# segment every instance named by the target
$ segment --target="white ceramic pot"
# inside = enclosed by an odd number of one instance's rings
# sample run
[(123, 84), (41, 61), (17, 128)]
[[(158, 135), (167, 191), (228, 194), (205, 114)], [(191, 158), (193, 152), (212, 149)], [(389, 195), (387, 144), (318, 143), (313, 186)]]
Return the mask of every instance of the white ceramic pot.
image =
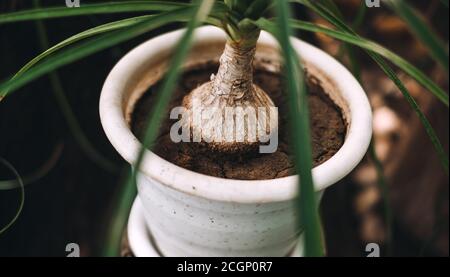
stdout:
[[(247, 181), (218, 178), (197, 173), (177, 166), (147, 150), (138, 175), (138, 195), (143, 205), (147, 224), (161, 253), (165, 256), (286, 256), (294, 248), (301, 232), (294, 223), (299, 217), (292, 201), (297, 195), (297, 176), (257, 181)], [(173, 49), (183, 32), (176, 31), (156, 37), (142, 44), (124, 56), (113, 69), (106, 80), (101, 94), (100, 105), (101, 122), (108, 138), (124, 159), (133, 165), (141, 144), (130, 130), (129, 121), (133, 106), (146, 89), (160, 79), (165, 71)], [(317, 193), (320, 197), (324, 189), (346, 176), (362, 159), (368, 147), (372, 133), (370, 105), (361, 86), (346, 68), (326, 53), (293, 37), (292, 42), (295, 49), (301, 57), (309, 73), (319, 79), (332, 100), (341, 108), (348, 126), (345, 142), (339, 151), (329, 160), (313, 169), (313, 177)], [(213, 60), (217, 61), (223, 49), (226, 37), (220, 29), (213, 27), (201, 27), (196, 31), (191, 54), (185, 63), (186, 67)], [(255, 62), (269, 70), (278, 70), (280, 61), (275, 39), (263, 31), (259, 39)]]

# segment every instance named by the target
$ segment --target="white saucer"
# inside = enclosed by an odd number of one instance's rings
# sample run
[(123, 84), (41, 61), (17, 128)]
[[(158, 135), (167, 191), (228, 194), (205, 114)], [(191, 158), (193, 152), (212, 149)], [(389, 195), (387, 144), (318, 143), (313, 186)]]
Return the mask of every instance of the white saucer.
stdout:
[(151, 234), (147, 227), (145, 220), (143, 207), (139, 198), (140, 197), (136, 197), (133, 204), (128, 221), (127, 233), (128, 237), (128, 242), (131, 249), (135, 257), (160, 257), (162, 256), (157, 249)]
[[(136, 197), (131, 210), (128, 222), (127, 232), (129, 245), (135, 257), (162, 257), (161, 253), (157, 249), (157, 247), (153, 238), (150, 231), (147, 226), (145, 220), (143, 207), (139, 198), (140, 197)], [(303, 252), (302, 237), (301, 237), (290, 257), (301, 257)]]

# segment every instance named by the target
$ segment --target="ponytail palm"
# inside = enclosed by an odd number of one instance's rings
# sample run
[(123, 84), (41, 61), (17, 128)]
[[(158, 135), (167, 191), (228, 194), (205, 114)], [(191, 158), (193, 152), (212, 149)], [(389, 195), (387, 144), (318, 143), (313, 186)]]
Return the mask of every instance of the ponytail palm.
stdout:
[[(448, 94), (421, 71), (394, 53), (379, 45), (359, 36), (336, 17), (329, 5), (323, 5), (315, 1), (298, 0), (304, 8), (313, 10), (335, 25), (336, 30), (306, 22), (290, 20), (288, 0), (202, 0), (189, 3), (165, 1), (118, 1), (111, 3), (83, 4), (81, 8), (56, 7), (35, 9), (0, 15), (0, 25), (23, 21), (112, 13), (137, 12), (147, 14), (101, 25), (72, 36), (48, 49), (25, 65), (16, 75), (0, 84), (0, 101), (28, 83), (65, 65), (165, 25), (176, 22), (187, 22), (187, 28), (172, 58), (170, 67), (161, 86), (154, 111), (149, 117), (143, 141), (143, 147), (133, 167), (138, 169), (143, 158), (144, 149), (155, 140), (158, 128), (180, 74), (180, 68), (188, 52), (194, 29), (203, 24), (213, 25), (222, 29), (228, 36), (218, 71), (211, 80), (191, 92), (184, 100), (186, 107), (198, 102), (203, 104), (215, 102), (222, 108), (227, 105), (272, 107), (273, 102), (262, 89), (253, 84), (252, 64), (259, 35), (262, 30), (270, 32), (276, 37), (280, 44), (285, 63), (286, 84), (288, 93), (292, 131), (296, 165), (300, 176), (299, 186), (301, 193), (299, 204), (301, 223), (305, 233), (305, 255), (310, 256), (322, 256), (324, 252), (317, 203), (311, 173), (311, 150), (309, 134), (306, 88), (299, 59), (290, 44), (289, 37), (293, 28), (323, 33), (345, 42), (368, 50), (370, 55), (396, 83), (420, 117), (440, 155), (443, 166), (448, 172), (448, 158), (432, 128), (405, 88), (386, 63), (386, 58), (419, 82), (448, 107)], [(107, 243), (106, 255), (116, 255), (121, 235), (134, 195), (136, 171), (133, 171), (122, 188)], [(222, 146), (219, 151), (246, 151), (246, 143)], [(434, 45), (432, 49), (436, 50), (440, 57), (446, 53), (446, 49), (441, 49)], [(270, 18), (268, 14), (275, 14), (276, 18)]]

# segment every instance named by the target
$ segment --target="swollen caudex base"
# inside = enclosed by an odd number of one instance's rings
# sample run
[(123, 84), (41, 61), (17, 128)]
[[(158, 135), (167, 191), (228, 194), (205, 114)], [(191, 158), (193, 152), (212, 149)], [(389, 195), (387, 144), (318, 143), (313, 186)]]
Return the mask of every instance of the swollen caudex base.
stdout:
[[(244, 48), (232, 42), (227, 42), (225, 49), (220, 59), (220, 65), (216, 75), (211, 76), (211, 81), (200, 86), (195, 89), (183, 99), (184, 115), (181, 124), (185, 135), (181, 140), (191, 139), (195, 142), (203, 142), (209, 149), (228, 153), (245, 152), (255, 148), (260, 144), (260, 153), (272, 153), (276, 151), (278, 144), (278, 112), (269, 96), (260, 88), (253, 84), (253, 69), (252, 65), (256, 47)], [(171, 134), (175, 135), (176, 127), (171, 129)], [(176, 113), (171, 118), (177, 118)], [(187, 138), (186, 131), (190, 134)]]
[[(209, 89), (212, 83), (207, 83), (195, 89), (183, 102), (183, 107), (177, 107), (172, 110), (170, 115), (171, 119), (178, 119), (181, 114), (181, 119), (172, 126), (170, 133), (172, 141), (177, 142), (195, 142), (202, 143), (211, 149), (222, 152), (233, 153), (252, 150), (259, 145), (259, 153), (272, 153), (277, 150), (278, 142), (278, 110), (265, 93), (257, 97), (253, 97), (249, 99), (246, 97), (238, 101), (234, 101), (233, 105), (227, 105), (228, 99), (224, 97), (208, 97), (209, 94), (202, 92), (203, 89)], [(263, 91), (255, 86), (255, 91)], [(264, 100), (260, 99), (264, 96)]]

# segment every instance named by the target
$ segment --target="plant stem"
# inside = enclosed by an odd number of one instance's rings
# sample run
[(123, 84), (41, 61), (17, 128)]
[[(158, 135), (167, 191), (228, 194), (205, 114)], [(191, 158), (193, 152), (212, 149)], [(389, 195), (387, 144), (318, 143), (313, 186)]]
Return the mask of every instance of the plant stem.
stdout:
[(237, 43), (230, 41), (226, 43), (225, 49), (220, 59), (220, 65), (216, 76), (213, 81), (212, 93), (216, 96), (222, 96), (231, 97), (235, 99), (240, 99), (253, 90), (253, 68), (252, 63), (255, 55), (256, 47), (252, 45), (248, 47), (242, 47)]
[[(206, 142), (204, 145), (213, 150), (225, 153), (241, 153), (254, 150), (262, 137), (251, 130), (257, 130), (257, 126), (266, 126), (266, 119), (270, 121), (269, 134), (277, 133), (278, 125), (278, 116), (267, 116), (263, 113), (255, 115), (254, 121), (240, 124), (234, 116), (222, 118), (228, 110), (239, 107), (248, 116), (247, 111), (264, 109), (270, 112), (274, 105), (269, 96), (260, 88), (253, 83), (253, 62), (256, 50), (256, 45), (260, 30), (253, 27), (251, 29), (245, 28), (239, 32), (238, 39), (229, 37), (226, 43), (224, 51), (221, 56), (219, 68), (216, 75), (212, 76), (210, 81), (196, 88), (183, 99), (183, 105), (194, 115), (190, 117), (189, 126), (195, 140)], [(223, 115), (203, 118), (202, 114), (213, 110), (215, 115)], [(223, 135), (231, 132), (231, 136)]]

